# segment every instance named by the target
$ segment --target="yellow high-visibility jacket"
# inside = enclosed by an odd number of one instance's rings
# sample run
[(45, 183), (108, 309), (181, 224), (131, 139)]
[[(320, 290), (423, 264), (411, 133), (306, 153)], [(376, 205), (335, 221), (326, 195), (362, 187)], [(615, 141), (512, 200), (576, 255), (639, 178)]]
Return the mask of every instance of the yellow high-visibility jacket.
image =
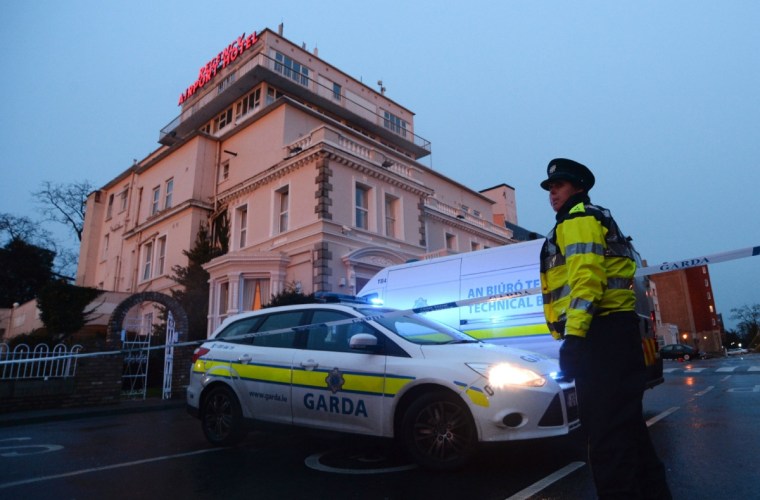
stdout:
[(633, 290), (633, 279), (636, 268), (633, 247), (623, 234), (607, 209), (591, 204), (587, 195), (580, 193), (569, 199), (557, 214), (555, 227), (549, 233), (541, 251), (540, 277), (542, 287), (544, 311), (549, 329), (553, 336), (558, 339), (565, 335), (585, 337), (593, 317), (614, 312), (635, 310), (635, 294)]

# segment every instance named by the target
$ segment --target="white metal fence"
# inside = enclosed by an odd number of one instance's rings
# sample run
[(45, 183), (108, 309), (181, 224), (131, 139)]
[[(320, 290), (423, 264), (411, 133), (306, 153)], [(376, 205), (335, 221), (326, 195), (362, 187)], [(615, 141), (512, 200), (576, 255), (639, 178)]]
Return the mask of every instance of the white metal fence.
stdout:
[(26, 344), (19, 344), (12, 351), (6, 343), (0, 343), (0, 380), (4, 380), (62, 378), (73, 377), (76, 371), (77, 357), (72, 355), (78, 354), (82, 349), (82, 345), (75, 345), (70, 348), (63, 344), (58, 344), (52, 350), (46, 344), (39, 344), (32, 349)]

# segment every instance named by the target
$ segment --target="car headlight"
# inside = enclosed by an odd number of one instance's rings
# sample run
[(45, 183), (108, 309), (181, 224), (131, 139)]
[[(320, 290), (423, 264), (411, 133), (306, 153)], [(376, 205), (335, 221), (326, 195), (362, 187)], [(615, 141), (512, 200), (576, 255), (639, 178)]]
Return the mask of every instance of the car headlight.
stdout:
[(546, 379), (532, 370), (524, 368), (508, 363), (489, 364), (485, 363), (466, 363), (466, 365), (481, 375), (487, 378), (490, 386), (496, 388), (502, 388), (506, 386), (517, 386), (540, 387), (546, 384)]

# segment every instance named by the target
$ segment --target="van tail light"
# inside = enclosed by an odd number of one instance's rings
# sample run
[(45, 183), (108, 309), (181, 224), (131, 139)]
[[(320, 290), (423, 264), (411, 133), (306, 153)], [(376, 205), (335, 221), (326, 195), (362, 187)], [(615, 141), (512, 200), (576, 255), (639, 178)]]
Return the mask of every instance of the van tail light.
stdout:
[(193, 364), (201, 357), (205, 355), (211, 351), (208, 348), (200, 347), (194, 351), (192, 358), (192, 364)]

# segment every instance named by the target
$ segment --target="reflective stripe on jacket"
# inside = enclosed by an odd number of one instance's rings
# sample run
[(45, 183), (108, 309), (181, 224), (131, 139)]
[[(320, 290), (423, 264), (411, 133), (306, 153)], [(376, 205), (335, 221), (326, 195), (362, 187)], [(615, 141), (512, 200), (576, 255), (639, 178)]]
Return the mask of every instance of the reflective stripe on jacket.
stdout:
[(559, 338), (564, 334), (585, 336), (594, 315), (603, 315), (620, 311), (633, 311), (635, 307), (635, 295), (633, 289), (633, 278), (636, 268), (633, 249), (607, 209), (592, 204), (586, 195), (572, 197), (557, 215), (557, 223), (548, 235), (541, 252), (541, 280), (545, 315), (550, 331), (555, 338)]

